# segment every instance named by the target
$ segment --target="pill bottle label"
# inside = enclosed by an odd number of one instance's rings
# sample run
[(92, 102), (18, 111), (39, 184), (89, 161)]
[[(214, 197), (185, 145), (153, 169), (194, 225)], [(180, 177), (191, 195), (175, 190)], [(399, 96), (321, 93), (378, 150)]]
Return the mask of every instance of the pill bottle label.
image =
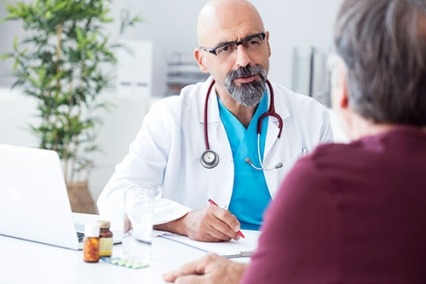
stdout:
[(112, 255), (113, 242), (113, 238), (100, 238), (100, 244), (99, 253), (100, 257), (108, 257)]

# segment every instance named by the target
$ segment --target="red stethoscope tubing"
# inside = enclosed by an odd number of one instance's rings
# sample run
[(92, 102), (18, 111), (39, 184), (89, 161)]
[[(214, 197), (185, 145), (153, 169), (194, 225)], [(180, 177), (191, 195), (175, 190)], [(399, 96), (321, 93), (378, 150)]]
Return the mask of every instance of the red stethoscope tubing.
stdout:
[(205, 145), (206, 151), (210, 150), (209, 144), (208, 133), (207, 119), (208, 115), (208, 100), (212, 89), (215, 83), (215, 81), (214, 79), (208, 89), (205, 101), (204, 108), (204, 135)]
[(281, 117), (278, 113), (276, 113), (274, 105), (274, 92), (271, 84), (269, 80), (266, 81), (266, 82), (270, 90), (271, 95), (270, 96), (270, 103), (268, 111), (264, 113), (259, 117), (257, 125), (257, 134), (261, 133), (262, 124), (262, 120), (267, 117), (270, 116), (277, 118), (279, 131), (277, 137), (278, 139), (279, 137), (280, 139), (283, 128), (283, 121)]
[[(267, 112), (263, 113), (259, 118), (257, 124), (257, 134), (261, 134), (262, 123), (263, 119), (269, 116), (275, 117), (277, 119), (278, 123), (279, 132), (278, 133), (277, 138), (280, 138), (281, 136), (282, 131), (283, 127), (283, 121), (281, 117), (278, 113), (276, 113), (274, 105), (274, 92), (271, 84), (269, 80), (265, 80), (270, 90), (270, 104)], [(207, 119), (208, 115), (208, 100), (212, 89), (215, 83), (214, 79), (208, 89), (205, 101), (204, 110), (204, 135), (205, 145), (206, 151), (210, 150), (209, 144), (208, 133)]]

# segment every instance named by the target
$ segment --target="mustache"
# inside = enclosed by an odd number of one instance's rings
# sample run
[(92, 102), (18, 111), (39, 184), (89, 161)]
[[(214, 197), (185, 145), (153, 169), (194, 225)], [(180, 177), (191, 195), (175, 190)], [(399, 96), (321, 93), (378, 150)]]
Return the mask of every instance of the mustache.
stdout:
[(254, 75), (259, 75), (259, 76), (262, 81), (266, 81), (266, 73), (264, 69), (262, 67), (258, 66), (244, 66), (246, 67), (241, 67), (237, 69), (232, 71), (228, 74), (228, 79), (233, 80), (237, 78), (253, 76)]

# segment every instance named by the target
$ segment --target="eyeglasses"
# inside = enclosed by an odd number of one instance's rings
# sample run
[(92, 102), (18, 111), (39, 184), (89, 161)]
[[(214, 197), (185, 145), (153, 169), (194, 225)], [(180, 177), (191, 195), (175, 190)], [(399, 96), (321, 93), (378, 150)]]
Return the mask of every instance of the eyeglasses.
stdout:
[(239, 41), (231, 42), (227, 42), (219, 44), (216, 48), (211, 48), (199, 47), (199, 49), (208, 52), (217, 56), (226, 57), (230, 55), (236, 51), (239, 45), (243, 45), (244, 48), (248, 51), (253, 51), (259, 48), (263, 44), (266, 34), (263, 32), (256, 34), (250, 35)]

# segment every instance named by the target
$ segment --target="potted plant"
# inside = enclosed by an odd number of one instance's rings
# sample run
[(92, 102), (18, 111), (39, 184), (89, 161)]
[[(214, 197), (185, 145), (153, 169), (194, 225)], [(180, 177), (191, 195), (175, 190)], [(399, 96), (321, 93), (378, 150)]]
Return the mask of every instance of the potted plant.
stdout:
[[(105, 30), (105, 25), (112, 22), (108, 0), (35, 0), (30, 3), (16, 2), (7, 5), (8, 14), (5, 21), (21, 21), (26, 32), (24, 38), (19, 40), (15, 38), (12, 51), (4, 55), (4, 58), (14, 60), (14, 75), (16, 79), (12, 87), (19, 87), (22, 93), (36, 99), (38, 121), (30, 125), (31, 130), (39, 139), (39, 147), (56, 151), (61, 158), (65, 180), (67, 186), (73, 212), (96, 213), (96, 208), (88, 189), (88, 178), (94, 164), (89, 155), (98, 149), (96, 138), (102, 122), (99, 115), (109, 107), (102, 101), (101, 94), (112, 79), (112, 65), (116, 64), (115, 49), (124, 47), (112, 40)], [(120, 35), (128, 27), (136, 24), (141, 19), (136, 16), (132, 17), (124, 11), (120, 27)]]

